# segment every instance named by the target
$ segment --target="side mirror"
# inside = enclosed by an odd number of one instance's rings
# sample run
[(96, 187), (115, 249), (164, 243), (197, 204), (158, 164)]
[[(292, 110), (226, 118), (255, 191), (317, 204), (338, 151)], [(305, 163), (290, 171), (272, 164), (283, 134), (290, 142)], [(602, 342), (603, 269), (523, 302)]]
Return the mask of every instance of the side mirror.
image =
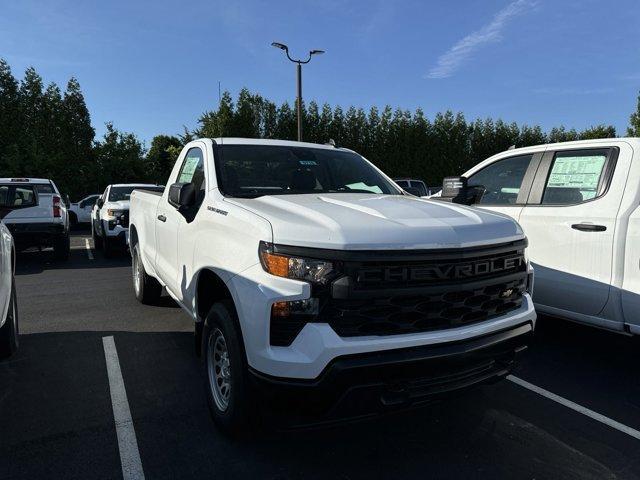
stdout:
[(411, 195), (418, 197), (421, 197), (421, 193), (419, 189), (414, 187), (405, 187), (403, 190)]
[(195, 203), (196, 197), (195, 186), (191, 183), (174, 183), (169, 187), (168, 202), (177, 209), (193, 206)]
[(99, 198), (96, 202), (96, 206), (97, 204), (98, 208), (102, 208), (104, 204), (104, 202), (102, 198)]
[(468, 179), (465, 177), (445, 177), (443, 181), (443, 186), (440, 200), (467, 205), (471, 205), (480, 201), (484, 193), (485, 189), (483, 186), (468, 186)]

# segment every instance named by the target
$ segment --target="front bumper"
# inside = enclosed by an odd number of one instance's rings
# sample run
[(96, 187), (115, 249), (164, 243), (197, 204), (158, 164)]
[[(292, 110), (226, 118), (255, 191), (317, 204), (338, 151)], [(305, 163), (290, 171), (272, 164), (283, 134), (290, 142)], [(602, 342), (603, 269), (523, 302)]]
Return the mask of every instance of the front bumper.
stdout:
[(283, 300), (295, 300), (309, 298), (311, 288), (307, 283), (268, 275), (258, 264), (231, 278), (229, 284), (238, 313), (249, 366), (260, 374), (273, 377), (306, 380), (317, 379), (334, 359), (351, 355), (377, 353), (424, 346), (433, 346), (454, 342), (467, 341), (524, 324), (535, 325), (536, 315), (530, 294), (524, 294), (521, 306), (517, 309), (488, 320), (454, 328), (399, 335), (378, 335), (351, 337), (341, 337), (326, 323), (307, 323), (289, 347), (274, 346), (270, 344), (270, 310), (273, 302)]
[(471, 339), (378, 352), (339, 356), (331, 361), (317, 378), (312, 380), (299, 380), (269, 376), (250, 369), (252, 385), (261, 396), (261, 403), (266, 411), (295, 425), (327, 423), (353, 418), (364, 417), (424, 404), (446, 394), (503, 378), (513, 369), (517, 356), (527, 348), (533, 333), (533, 322), (526, 322), (519, 325)]

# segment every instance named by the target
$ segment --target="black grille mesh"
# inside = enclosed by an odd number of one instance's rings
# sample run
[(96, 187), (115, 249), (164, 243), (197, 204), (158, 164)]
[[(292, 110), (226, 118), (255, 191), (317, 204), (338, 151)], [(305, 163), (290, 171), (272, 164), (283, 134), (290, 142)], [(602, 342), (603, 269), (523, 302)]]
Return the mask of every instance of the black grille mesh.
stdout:
[(388, 335), (413, 333), (457, 327), (483, 321), (492, 317), (498, 316), (520, 307), (522, 303), (522, 295), (526, 287), (524, 279), (500, 283), (467, 290), (462, 285), (460, 290), (429, 296), (385, 296), (364, 300), (346, 300), (330, 299), (324, 307), (318, 320), (329, 324), (339, 336), (347, 337), (371, 335)]

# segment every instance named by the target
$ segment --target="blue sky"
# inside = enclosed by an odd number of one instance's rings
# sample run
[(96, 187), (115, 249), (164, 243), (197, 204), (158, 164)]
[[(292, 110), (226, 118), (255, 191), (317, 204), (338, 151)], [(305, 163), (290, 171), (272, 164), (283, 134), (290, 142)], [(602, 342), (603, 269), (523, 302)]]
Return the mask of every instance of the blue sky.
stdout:
[(22, 77), (25, 68), (33, 64), (45, 80), (64, 84), (72, 74), (80, 80), (98, 134), (104, 133), (104, 123), (112, 120), (119, 129), (134, 132), (148, 142), (156, 133), (179, 133), (183, 126), (195, 128), (199, 114), (216, 106), (218, 81), (235, 95), (243, 85), (277, 102), (292, 100), (295, 93), (295, 68), (270, 43), (275, 40), (289, 44), (294, 55), (302, 56), (312, 48), (327, 50), (304, 69), (304, 100), (366, 107), (389, 104), (410, 109), (421, 107), (429, 117), (442, 110), (462, 111), (468, 119), (489, 116), (519, 123), (538, 124), (547, 129), (560, 124), (580, 129), (597, 123), (611, 123), (624, 135), (640, 86), (640, 3), (636, 0), (607, 1), (587, 0), (378, 1), (311, 0), (289, 1), (120, 1), (0, 0), (0, 56), (8, 60), (16, 76)]

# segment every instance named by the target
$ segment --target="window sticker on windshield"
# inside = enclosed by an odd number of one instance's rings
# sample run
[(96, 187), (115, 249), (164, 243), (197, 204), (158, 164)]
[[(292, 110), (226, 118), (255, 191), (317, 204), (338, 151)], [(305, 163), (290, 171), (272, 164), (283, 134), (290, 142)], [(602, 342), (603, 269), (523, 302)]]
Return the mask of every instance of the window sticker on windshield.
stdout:
[(301, 165), (308, 166), (317, 166), (317, 162), (312, 160), (299, 160), (299, 164)]
[(187, 157), (178, 181), (180, 183), (190, 183), (192, 180), (196, 169), (200, 160), (200, 157)]

